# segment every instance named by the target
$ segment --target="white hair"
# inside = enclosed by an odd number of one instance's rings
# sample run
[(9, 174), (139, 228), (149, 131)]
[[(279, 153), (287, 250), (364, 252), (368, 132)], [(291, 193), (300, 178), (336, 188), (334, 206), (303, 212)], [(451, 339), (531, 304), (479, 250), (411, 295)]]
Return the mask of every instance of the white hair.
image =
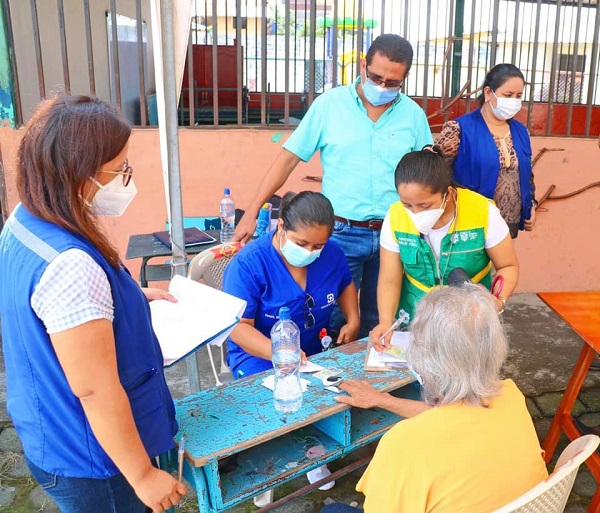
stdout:
[(490, 399), (499, 393), (501, 384), (499, 372), (508, 352), (508, 343), (491, 294), (479, 285), (466, 284), (459, 287), (446, 287), (430, 292), (419, 302), (411, 328), (414, 336), (413, 342), (407, 351), (407, 359), (423, 379), (423, 399), (432, 406), (459, 402), (480, 406), (489, 406)]

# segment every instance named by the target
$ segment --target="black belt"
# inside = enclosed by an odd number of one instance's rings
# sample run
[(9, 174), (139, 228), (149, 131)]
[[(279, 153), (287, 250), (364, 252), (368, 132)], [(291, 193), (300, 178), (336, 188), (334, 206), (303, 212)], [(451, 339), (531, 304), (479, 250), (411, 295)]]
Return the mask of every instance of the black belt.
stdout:
[(383, 220), (381, 219), (373, 219), (366, 221), (357, 221), (351, 220), (338, 216), (334, 216), (335, 220), (346, 224), (351, 227), (353, 226), (360, 227), (368, 228), (376, 231), (380, 231), (382, 226)]

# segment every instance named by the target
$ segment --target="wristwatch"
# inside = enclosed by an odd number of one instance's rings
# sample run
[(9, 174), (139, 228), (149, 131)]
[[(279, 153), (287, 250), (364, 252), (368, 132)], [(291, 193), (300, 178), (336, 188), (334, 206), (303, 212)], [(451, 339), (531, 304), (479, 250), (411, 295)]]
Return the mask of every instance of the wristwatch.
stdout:
[(506, 299), (503, 297), (499, 295), (496, 297), (500, 300), (502, 304), (502, 307), (499, 311), (498, 309), (498, 314), (502, 314), (505, 310), (506, 304)]

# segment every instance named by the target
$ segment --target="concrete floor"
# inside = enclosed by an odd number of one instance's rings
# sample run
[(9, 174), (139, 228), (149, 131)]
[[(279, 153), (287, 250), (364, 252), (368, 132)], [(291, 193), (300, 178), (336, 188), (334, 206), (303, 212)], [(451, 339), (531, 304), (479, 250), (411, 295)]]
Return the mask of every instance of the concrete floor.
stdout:
[[(504, 369), (505, 376), (512, 378), (527, 397), (527, 402), (539, 436), (543, 440), (581, 347), (582, 342), (577, 335), (533, 294), (519, 294), (512, 297), (503, 318), (511, 343), (510, 354)], [(339, 480), (331, 491), (323, 492), (318, 491), (296, 500), (278, 511), (305, 513), (318, 512), (328, 499), (348, 503), (355, 501), (362, 505), (362, 496), (354, 491), (354, 487), (363, 470), (359, 470)], [(574, 412), (585, 423), (592, 425), (600, 424), (600, 372), (590, 372)], [(596, 488), (596, 483), (586, 467), (582, 465), (566, 510), (570, 513), (584, 512)], [(166, 371), (168, 381), (175, 399), (189, 394), (189, 389), (185, 364), (177, 364)], [(0, 503), (0, 511), (52, 511), (52, 506), (27, 505), (30, 499), (17, 493), (15, 501), (22, 497), (23, 504), (12, 503), (4, 507)], [(206, 349), (201, 349), (198, 353), (201, 364), (201, 379), (203, 388), (214, 386), (214, 379), (206, 354)], [(0, 379), (0, 426), (5, 432), (11, 428), (5, 409), (4, 365)], [(305, 484), (303, 477), (275, 491), (276, 498)], [(237, 507), (233, 511), (238, 513), (255, 510), (252, 503)], [(194, 511), (194, 502), (191, 497), (181, 511)], [(360, 453), (351, 457), (358, 458), (371, 452), (374, 447), (367, 447)], [(557, 454), (567, 445), (567, 439), (562, 437)], [(219, 366), (219, 350), (213, 349), (217, 367)], [(0, 494), (7, 481), (3, 479), (0, 485)], [(352, 460), (348, 456), (339, 466)], [(2, 458), (2, 448), (0, 443), (0, 458)]]

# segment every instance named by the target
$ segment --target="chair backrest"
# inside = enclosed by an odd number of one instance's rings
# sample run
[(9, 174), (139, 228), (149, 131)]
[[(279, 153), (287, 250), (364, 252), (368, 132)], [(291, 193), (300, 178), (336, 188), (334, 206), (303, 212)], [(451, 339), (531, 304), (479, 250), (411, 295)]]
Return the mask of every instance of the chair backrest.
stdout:
[(558, 460), (554, 471), (547, 479), (540, 483), (523, 495), (505, 506), (495, 511), (494, 513), (534, 513), (542, 511), (546, 513), (563, 513), (579, 468), (582, 463), (595, 451), (600, 443), (600, 437), (593, 435), (585, 435), (571, 442), (564, 450)]
[(223, 276), (225, 269), (242, 246), (240, 243), (225, 243), (203, 251), (195, 256), (190, 263), (188, 271), (188, 277), (196, 281), (203, 280), (208, 285), (214, 288), (221, 289), (223, 281)]

